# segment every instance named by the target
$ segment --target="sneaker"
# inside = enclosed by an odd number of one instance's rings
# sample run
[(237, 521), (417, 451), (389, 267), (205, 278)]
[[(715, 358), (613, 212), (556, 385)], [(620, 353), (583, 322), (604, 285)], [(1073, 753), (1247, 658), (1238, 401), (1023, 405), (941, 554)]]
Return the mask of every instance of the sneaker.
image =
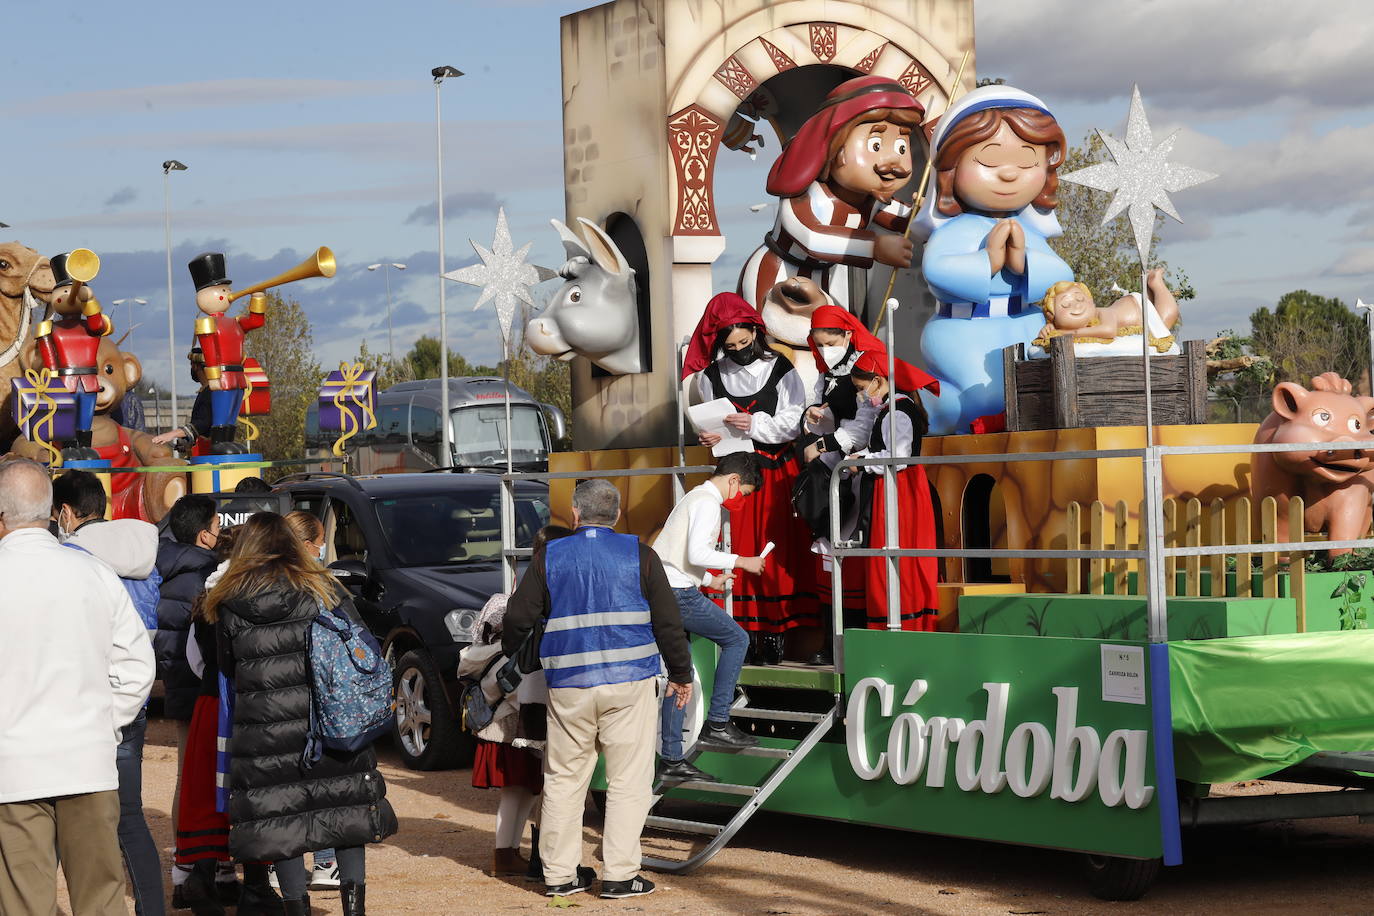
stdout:
[(647, 895), (653, 893), (656, 885), (651, 881), (641, 876), (637, 876), (631, 879), (623, 881), (602, 881), (601, 898), (617, 899)]
[(315, 862), (312, 871), (309, 888), (313, 890), (338, 889), (341, 883), (337, 861), (331, 862)]
[(174, 885), (171, 906), (172, 910), (185, 910), (190, 908), (190, 904), (186, 902), (183, 887), (182, 885)]
[(667, 783), (677, 783), (689, 781), (710, 782), (718, 782), (718, 778), (704, 771), (685, 759), (673, 761), (665, 759), (659, 761), (656, 776), (658, 782)]
[(717, 723), (708, 721), (701, 733), (698, 740), (698, 745), (702, 747), (735, 750), (757, 746), (759, 738), (741, 731), (733, 722)]
[(550, 897), (561, 896), (567, 896), (589, 890), (596, 879), (594, 870), (588, 867), (578, 867), (576, 878), (572, 881), (561, 885), (546, 885), (545, 895)]

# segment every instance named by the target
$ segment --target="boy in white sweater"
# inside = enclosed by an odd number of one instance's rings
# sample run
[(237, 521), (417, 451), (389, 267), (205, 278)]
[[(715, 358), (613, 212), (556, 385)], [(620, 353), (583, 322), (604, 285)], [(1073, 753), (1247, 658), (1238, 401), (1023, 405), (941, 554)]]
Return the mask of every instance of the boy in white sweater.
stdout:
[[(728, 717), (748, 643), (747, 634), (724, 610), (703, 595), (702, 586), (722, 590), (734, 577), (732, 570), (741, 569), (756, 575), (763, 571), (764, 557), (741, 557), (718, 550), (722, 508), (733, 508), (761, 485), (761, 473), (753, 453), (735, 453), (722, 457), (709, 480), (687, 493), (674, 508), (652, 546), (660, 558), (679, 606), (685, 631), (714, 641), (721, 648), (708, 713), (698, 746), (729, 750), (753, 746), (758, 740), (738, 729)], [(682, 742), (684, 712), (671, 697), (665, 697), (661, 717), (661, 759), (657, 776), (662, 782), (717, 781), (715, 777), (701, 770), (684, 757)], [(711, 569), (723, 571), (712, 576)]]

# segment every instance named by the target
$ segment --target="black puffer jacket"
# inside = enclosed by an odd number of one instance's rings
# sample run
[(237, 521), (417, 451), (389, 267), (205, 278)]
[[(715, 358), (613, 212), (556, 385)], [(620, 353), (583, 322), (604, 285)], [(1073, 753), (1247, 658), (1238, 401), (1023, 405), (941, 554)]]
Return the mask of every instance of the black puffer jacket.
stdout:
[(218, 561), (212, 552), (198, 546), (186, 544), (164, 538), (159, 542), (156, 566), (163, 580), (157, 609), (158, 631), (153, 639), (159, 676), (164, 681), (165, 695), (164, 715), (182, 721), (190, 721), (201, 683), (191, 669), (186, 659), (186, 649), (191, 623), (191, 607), (197, 596), (203, 591), (205, 580), (216, 567)]
[[(235, 858), (247, 861), (279, 861), (309, 851), (379, 842), (397, 831), (397, 819), (385, 795), (385, 786), (372, 748), (350, 753), (328, 752), (308, 771), (300, 763), (307, 739), (311, 696), (305, 653), (307, 630), (319, 609), (313, 597), (296, 591), (275, 590), (248, 597), (230, 599), (220, 606), (218, 649), (222, 670), (235, 681), (237, 696), (230, 750), (230, 851)], [(356, 618), (352, 603), (344, 599), (343, 608)]]

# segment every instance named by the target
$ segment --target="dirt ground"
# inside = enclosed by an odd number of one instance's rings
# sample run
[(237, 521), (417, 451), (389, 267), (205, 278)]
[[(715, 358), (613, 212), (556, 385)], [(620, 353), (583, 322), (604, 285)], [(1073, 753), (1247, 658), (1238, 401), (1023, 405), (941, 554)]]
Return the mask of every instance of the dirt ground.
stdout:
[[(580, 913), (760, 914), (764, 916), (818, 916), (822, 914), (1086, 914), (1107, 912), (1190, 914), (1374, 913), (1374, 828), (1347, 818), (1185, 833), (1185, 865), (1165, 871), (1144, 901), (1112, 905), (1089, 897), (1078, 873), (1079, 860), (1070, 854), (859, 827), (780, 815), (761, 814), (713, 861), (689, 877), (654, 875), (660, 889), (653, 896), (607, 902), (583, 893), (567, 900)], [(387, 746), (381, 748), (389, 795), (400, 819), (400, 833), (368, 853), (368, 902), (370, 914), (491, 914), (552, 911), (537, 887), (515, 879), (491, 879), (482, 870), (490, 867), (495, 793), (471, 789), (468, 770), (423, 774), (403, 769)], [(169, 863), (172, 835), (169, 813), (175, 774), (175, 750), (170, 722), (152, 720), (145, 755), (144, 801), (151, 829)], [(596, 867), (599, 817), (588, 809), (586, 863)], [(337, 893), (313, 893), (315, 913), (341, 913)], [(1260, 783), (1232, 791), (1265, 792), (1278, 788)]]

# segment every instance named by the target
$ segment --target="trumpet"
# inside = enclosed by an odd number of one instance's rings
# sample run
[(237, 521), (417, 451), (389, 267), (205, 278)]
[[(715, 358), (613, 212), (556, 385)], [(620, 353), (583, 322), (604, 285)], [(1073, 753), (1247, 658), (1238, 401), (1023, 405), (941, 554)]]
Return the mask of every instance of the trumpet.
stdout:
[(98, 275), (100, 267), (100, 257), (90, 249), (78, 248), (72, 250), (67, 256), (66, 269), (73, 282), (69, 295), (69, 300), (76, 302), (83, 288)]
[(304, 279), (320, 277), (327, 278), (334, 277), (336, 270), (335, 258), (331, 249), (322, 245), (314, 254), (295, 267), (263, 282), (242, 290), (231, 292), (228, 298), (230, 303), (244, 296), (261, 292), (269, 288)]

